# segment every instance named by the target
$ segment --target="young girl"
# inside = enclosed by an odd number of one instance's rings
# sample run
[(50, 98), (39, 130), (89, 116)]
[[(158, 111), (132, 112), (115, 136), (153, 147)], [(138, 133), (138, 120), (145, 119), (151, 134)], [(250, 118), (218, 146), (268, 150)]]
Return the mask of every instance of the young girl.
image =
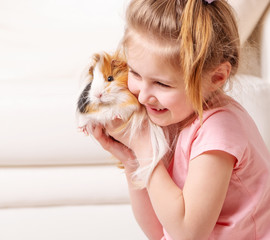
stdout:
[(115, 133), (112, 129), (122, 123), (118, 118), (105, 128), (112, 136), (105, 135), (102, 126), (95, 126), (90, 130), (103, 147), (114, 155), (123, 163), (128, 183), (132, 207), (137, 221), (148, 238), (153, 239), (179, 240), (184, 239), (253, 240), (257, 239), (270, 240), (270, 165), (270, 155), (253, 121), (245, 110), (221, 90), (229, 78), (236, 73), (239, 61), (239, 36), (231, 8), (225, 0), (132, 0), (127, 10), (127, 24), (123, 44), (129, 68), (128, 88), (145, 107), (150, 119), (157, 125), (171, 129), (170, 133), (176, 137), (172, 158), (165, 157), (155, 168), (145, 188), (139, 189), (134, 186), (132, 175), (138, 164), (145, 164), (139, 160), (151, 157), (152, 151), (150, 138), (147, 129), (137, 134), (130, 143), (127, 137)]

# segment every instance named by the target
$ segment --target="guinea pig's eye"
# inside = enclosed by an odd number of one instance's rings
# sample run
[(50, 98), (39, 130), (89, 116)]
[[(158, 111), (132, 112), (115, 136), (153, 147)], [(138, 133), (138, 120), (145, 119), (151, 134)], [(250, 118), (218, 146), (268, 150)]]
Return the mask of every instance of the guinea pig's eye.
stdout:
[(107, 80), (110, 82), (114, 80), (113, 76), (108, 76)]

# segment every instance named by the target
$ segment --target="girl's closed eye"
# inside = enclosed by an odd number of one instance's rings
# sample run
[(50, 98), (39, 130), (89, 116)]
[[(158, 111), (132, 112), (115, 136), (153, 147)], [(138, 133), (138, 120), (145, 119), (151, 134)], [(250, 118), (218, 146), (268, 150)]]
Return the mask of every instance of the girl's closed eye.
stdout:
[(162, 87), (166, 88), (170, 88), (171, 86), (167, 84), (163, 83), (159, 81), (157, 81), (154, 83)]

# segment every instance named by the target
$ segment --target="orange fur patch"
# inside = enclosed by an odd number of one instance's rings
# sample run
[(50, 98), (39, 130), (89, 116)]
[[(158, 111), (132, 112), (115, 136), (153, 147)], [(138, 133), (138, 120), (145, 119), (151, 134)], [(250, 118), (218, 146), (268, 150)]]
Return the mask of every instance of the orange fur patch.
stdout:
[(109, 76), (113, 76), (119, 85), (123, 87), (127, 88), (128, 71), (128, 67), (124, 59), (119, 56), (120, 55), (116, 53), (112, 56), (106, 53), (104, 53), (103, 63), (100, 70), (103, 74), (104, 80), (105, 78), (106, 81)]
[(130, 93), (129, 99), (125, 102), (121, 104), (121, 107), (125, 107), (131, 105), (139, 105), (139, 103), (136, 97)]
[(87, 105), (86, 109), (86, 113), (94, 113), (99, 111), (99, 109), (97, 105), (95, 104), (90, 104), (92, 105)]

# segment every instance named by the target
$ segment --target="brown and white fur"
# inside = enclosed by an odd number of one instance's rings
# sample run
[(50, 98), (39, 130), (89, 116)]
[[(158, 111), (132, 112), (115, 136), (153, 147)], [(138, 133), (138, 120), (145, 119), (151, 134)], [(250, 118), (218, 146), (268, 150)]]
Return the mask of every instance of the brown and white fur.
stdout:
[(151, 160), (147, 159), (144, 160), (150, 163), (145, 167), (139, 167), (134, 173), (135, 180), (141, 188), (145, 187), (153, 170), (158, 163), (168, 151), (169, 147), (168, 148), (167, 136), (163, 129), (151, 122), (143, 105), (140, 104), (135, 96), (129, 91), (127, 86), (128, 72), (128, 67), (125, 61), (120, 57), (118, 53), (111, 55), (107, 53), (103, 53), (99, 54), (94, 54), (91, 59), (84, 77), (84, 84), (77, 105), (78, 127), (85, 131), (87, 124), (90, 129), (92, 124), (100, 124), (105, 125), (113, 120), (117, 118), (122, 119), (124, 123), (117, 131), (120, 131), (124, 134), (130, 135), (129, 136), (130, 141), (136, 132), (142, 131), (147, 126), (150, 130), (151, 140), (153, 152), (153, 156)]

